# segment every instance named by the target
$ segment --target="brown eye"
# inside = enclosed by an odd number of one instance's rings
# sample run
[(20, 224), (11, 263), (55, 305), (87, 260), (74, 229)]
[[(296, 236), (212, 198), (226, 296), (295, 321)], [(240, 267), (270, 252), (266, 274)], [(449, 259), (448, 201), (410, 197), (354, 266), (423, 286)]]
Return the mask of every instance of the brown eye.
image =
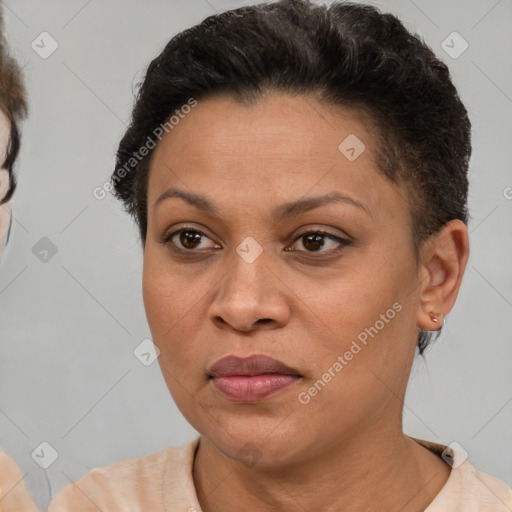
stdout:
[[(318, 230), (312, 230), (301, 234), (295, 240), (294, 246), (300, 241), (304, 249), (298, 249), (300, 252), (326, 254), (332, 254), (338, 252), (351, 243), (351, 241), (340, 237), (326, 231)], [(221, 248), (219, 245), (212, 242), (213, 245), (200, 247), (204, 244), (203, 240), (211, 240), (206, 234), (201, 231), (194, 228), (182, 228), (171, 233), (161, 241), (166, 244), (172, 243), (173, 247), (178, 251), (187, 252), (199, 252), (210, 248), (215, 249)], [(292, 249), (292, 251), (297, 251), (297, 249)]]
[(191, 251), (201, 249), (205, 247), (199, 247), (202, 239), (204, 238), (208, 238), (204, 233), (198, 230), (189, 228), (183, 228), (168, 235), (165, 240), (165, 243), (171, 242), (174, 245), (180, 250), (187, 251)]
[[(345, 246), (350, 244), (350, 241), (337, 236), (329, 232), (320, 230), (316, 230), (303, 233), (297, 237), (296, 242), (300, 240), (305, 250), (304, 252), (309, 252), (313, 253), (317, 252), (324, 253), (332, 253), (340, 251)], [(327, 251), (323, 250), (327, 247), (332, 249)]]
[(201, 240), (202, 235), (200, 233), (188, 230), (186, 231), (182, 231), (178, 234), (178, 238), (181, 244), (187, 249), (195, 249)]

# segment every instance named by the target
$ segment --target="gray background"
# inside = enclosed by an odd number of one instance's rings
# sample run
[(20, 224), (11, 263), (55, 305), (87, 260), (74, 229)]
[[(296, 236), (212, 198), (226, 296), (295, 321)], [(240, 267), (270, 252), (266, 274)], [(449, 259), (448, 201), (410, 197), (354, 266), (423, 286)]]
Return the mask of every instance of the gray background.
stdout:
[[(197, 435), (174, 406), (156, 362), (147, 368), (134, 357), (133, 350), (149, 333), (144, 314), (141, 287), (142, 257), (134, 225), (114, 199), (95, 200), (91, 191), (109, 179), (117, 146), (130, 115), (134, 84), (142, 77), (146, 66), (172, 36), (217, 11), (253, 3), (230, 0), (147, 1), (67, 0), (7, 0), (5, 7), (6, 32), (14, 53), (24, 67), (30, 100), (30, 116), (23, 129), (23, 146), (18, 166), (19, 188), (14, 201), (14, 225), (0, 276), (1, 341), (0, 348), (0, 430), (2, 447), (17, 460), (39, 500), (46, 501), (44, 475), (29, 454), (43, 441), (50, 443), (60, 455), (46, 472), (53, 494), (94, 467), (155, 452), (171, 445), (180, 446)], [(512, 198), (511, 148), (512, 118), (511, 68), (510, 64), (512, 8), (511, 0), (450, 1), (392, 0), (377, 3), (382, 9), (398, 14), (410, 29), (421, 34), (448, 65), (472, 120), (474, 149), (470, 172), (471, 254), (460, 295), (437, 344), (413, 368), (404, 411), (404, 430), (410, 435), (447, 444), (456, 440), (469, 454), (469, 461), (482, 471), (496, 475), (512, 485), (512, 390), (510, 317), (512, 310)], [(443, 51), (440, 43), (455, 30), (469, 43), (469, 48), (456, 60)], [(60, 44), (50, 58), (42, 59), (30, 45), (45, 30)], [(32, 249), (45, 236), (56, 246), (57, 252), (45, 262), (37, 258)]]

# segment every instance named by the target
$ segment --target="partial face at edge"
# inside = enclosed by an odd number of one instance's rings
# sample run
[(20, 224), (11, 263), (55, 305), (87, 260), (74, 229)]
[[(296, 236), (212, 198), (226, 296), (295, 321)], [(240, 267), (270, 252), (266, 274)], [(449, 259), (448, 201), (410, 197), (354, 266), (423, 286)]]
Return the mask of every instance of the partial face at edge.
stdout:
[[(418, 279), (410, 233), (410, 215), (405, 193), (378, 173), (374, 160), (374, 138), (369, 127), (354, 111), (329, 109), (310, 98), (274, 95), (252, 107), (244, 107), (231, 99), (219, 97), (201, 101), (158, 145), (153, 156), (148, 189), (148, 230), (144, 258), (143, 288), (146, 313), (154, 341), (160, 350), (159, 362), (173, 398), (189, 423), (226, 455), (235, 459), (248, 442), (261, 448), (263, 463), (276, 460), (292, 462), (325, 453), (370, 425), (399, 423), (402, 404), (394, 396), (406, 387), (415, 347), (418, 298), (413, 289)], [(231, 353), (241, 357), (263, 353), (299, 370), (302, 378), (281, 393), (257, 403), (235, 403), (218, 394), (207, 374), (209, 366)], [(278, 219), (272, 215), (283, 204), (336, 192), (351, 198)], [(201, 209), (178, 197), (156, 200), (171, 187), (203, 196), (218, 209), (217, 214)], [(337, 148), (352, 133), (367, 147), (353, 162)], [(325, 230), (323, 239), (306, 235)], [(248, 246), (254, 260), (242, 257)], [(182, 228), (189, 232), (173, 235)]]
[[(0, 206), (0, 258), (4, 250), (10, 223), (11, 213), (10, 202)], [(5, 161), (10, 134), (10, 125), (8, 120), (4, 113), (0, 109), (0, 164)], [(0, 171), (0, 198), (5, 197), (9, 188), (9, 176), (8, 171), (2, 168)]]

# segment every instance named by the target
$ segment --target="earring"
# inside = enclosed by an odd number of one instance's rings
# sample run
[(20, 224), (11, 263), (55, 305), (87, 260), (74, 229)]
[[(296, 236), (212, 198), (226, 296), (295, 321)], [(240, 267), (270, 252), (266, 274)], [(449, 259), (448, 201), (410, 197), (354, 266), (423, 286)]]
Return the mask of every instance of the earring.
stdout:
[(430, 318), (433, 322), (438, 323), (438, 319), (436, 314), (434, 312), (430, 312), (429, 314)]

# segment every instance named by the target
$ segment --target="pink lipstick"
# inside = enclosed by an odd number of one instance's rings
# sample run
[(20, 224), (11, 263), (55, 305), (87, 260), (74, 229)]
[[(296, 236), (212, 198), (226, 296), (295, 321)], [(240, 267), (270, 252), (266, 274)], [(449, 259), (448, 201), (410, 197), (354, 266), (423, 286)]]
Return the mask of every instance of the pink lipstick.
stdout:
[(254, 355), (246, 358), (240, 358), (236, 356), (229, 356), (221, 359), (208, 369), (208, 375), (216, 389), (227, 399), (237, 402), (256, 402), (274, 395), (292, 385), (300, 379), (301, 375), (297, 370), (286, 365), (280, 361), (264, 355)]

